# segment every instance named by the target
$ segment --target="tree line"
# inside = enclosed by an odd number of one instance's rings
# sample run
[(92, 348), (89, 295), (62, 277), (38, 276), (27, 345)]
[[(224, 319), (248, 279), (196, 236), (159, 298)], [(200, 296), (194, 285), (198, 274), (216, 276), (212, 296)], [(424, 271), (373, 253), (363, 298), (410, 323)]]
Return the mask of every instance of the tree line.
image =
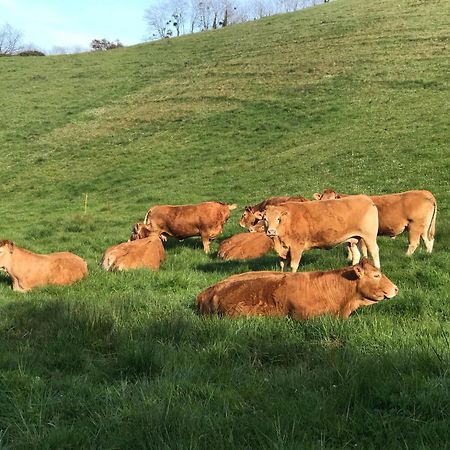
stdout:
[(328, 2), (330, 0), (241, 0), (237, 1), (229, 0), (162, 0), (145, 11), (145, 18), (151, 39), (169, 38), (173, 36), (220, 28), (233, 24), (245, 22), (280, 13), (291, 12), (308, 7)]

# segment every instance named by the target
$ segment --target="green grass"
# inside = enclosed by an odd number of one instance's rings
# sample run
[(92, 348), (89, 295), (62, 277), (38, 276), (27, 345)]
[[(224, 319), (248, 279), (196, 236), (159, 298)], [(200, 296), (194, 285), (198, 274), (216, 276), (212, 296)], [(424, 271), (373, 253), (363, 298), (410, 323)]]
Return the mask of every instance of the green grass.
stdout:
[[(153, 448), (157, 449), (304, 448), (448, 448), (450, 419), (450, 283), (449, 140), (450, 94), (450, 2), (409, 0), (340, 0), (293, 14), (276, 16), (229, 28), (102, 53), (40, 58), (0, 58), (0, 146), (0, 236), (39, 253), (68, 249), (88, 259), (90, 276), (74, 286), (41, 288), (25, 295), (11, 292), (7, 277), (0, 275), (0, 448)], [(213, 199), (238, 203), (242, 207), (272, 195), (310, 195), (328, 186), (343, 192), (383, 193), (430, 188), (438, 200), (436, 248), (431, 257), (420, 247), (412, 259), (405, 258), (406, 238), (379, 240), (383, 271), (401, 288), (397, 298), (359, 311), (346, 321), (324, 317), (300, 323), (288, 319), (256, 318), (235, 320), (198, 318), (193, 307), (198, 291), (238, 271), (277, 269), (276, 255), (245, 262), (223, 262), (202, 253), (200, 240), (168, 241), (167, 259), (159, 272), (103, 273), (97, 265), (105, 248), (128, 238), (133, 223), (142, 218), (150, 205), (158, 203), (181, 204)], [(305, 253), (300, 270), (333, 269), (345, 264), (343, 247)], [(233, 213), (222, 237), (238, 232), (239, 211)], [(83, 213), (84, 192), (89, 194), (87, 215)]]

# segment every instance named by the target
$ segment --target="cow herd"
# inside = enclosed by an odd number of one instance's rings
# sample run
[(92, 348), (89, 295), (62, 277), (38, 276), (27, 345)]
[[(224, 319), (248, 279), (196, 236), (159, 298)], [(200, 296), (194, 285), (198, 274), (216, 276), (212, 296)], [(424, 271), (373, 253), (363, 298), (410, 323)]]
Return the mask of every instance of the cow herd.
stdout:
[[(272, 250), (278, 254), (281, 271), (250, 272), (232, 276), (202, 291), (197, 297), (197, 308), (200, 313), (232, 316), (245, 315), (286, 315), (301, 319), (323, 314), (329, 314), (346, 318), (356, 309), (396, 295), (399, 289), (380, 271), (380, 258), (376, 235), (395, 237), (407, 229), (408, 235), (408, 257), (413, 254), (422, 239), (428, 252), (433, 252), (437, 205), (431, 192), (422, 190), (375, 196), (339, 194), (327, 188), (323, 193), (314, 194), (314, 201), (301, 196), (289, 197), (271, 197), (255, 205), (245, 207), (239, 224), (249, 231), (237, 234), (221, 242), (217, 256), (224, 260), (257, 258)], [(221, 234), (225, 223), (237, 205), (211, 201), (197, 204), (180, 206), (156, 205), (148, 211), (143, 222), (134, 225), (129, 241), (107, 248), (100, 263), (105, 270), (126, 270), (138, 268), (157, 270), (166, 257), (164, 243), (169, 235), (180, 240), (195, 236), (200, 236), (205, 253), (210, 252), (210, 242)], [(13, 291), (25, 292), (39, 286), (72, 284), (87, 275), (87, 264), (82, 258), (67, 251), (44, 255), (36, 254), (15, 245), (12, 241), (4, 240), (0, 242), (0, 266), (11, 278)], [(313, 248), (328, 249), (346, 242), (352, 266), (325, 272), (297, 272), (303, 252)], [(288, 264), (292, 273), (283, 272)]]

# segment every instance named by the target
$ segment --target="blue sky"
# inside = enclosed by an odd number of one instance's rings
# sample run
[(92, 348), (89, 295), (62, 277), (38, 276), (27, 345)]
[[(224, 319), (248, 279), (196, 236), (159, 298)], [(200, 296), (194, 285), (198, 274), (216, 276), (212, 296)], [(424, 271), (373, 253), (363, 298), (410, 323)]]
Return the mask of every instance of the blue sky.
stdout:
[(88, 49), (92, 38), (105, 38), (109, 40), (119, 39), (124, 45), (130, 45), (145, 41), (147, 34), (146, 25), (144, 18), (145, 10), (151, 6), (153, 0), (9, 0), (0, 0), (0, 26), (8, 23), (23, 33), (23, 43), (31, 43), (43, 50), (50, 51), (54, 45), (71, 48), (79, 46)]

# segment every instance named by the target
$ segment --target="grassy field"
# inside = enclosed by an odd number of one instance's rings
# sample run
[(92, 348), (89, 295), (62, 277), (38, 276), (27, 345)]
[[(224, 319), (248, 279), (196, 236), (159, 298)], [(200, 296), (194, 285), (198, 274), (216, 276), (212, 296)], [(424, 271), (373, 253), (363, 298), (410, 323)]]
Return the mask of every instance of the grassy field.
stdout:
[[(276, 16), (234, 27), (107, 52), (65, 56), (0, 59), (0, 199), (0, 237), (37, 252), (70, 250), (88, 259), (90, 277), (68, 288), (47, 287), (26, 294), (12, 293), (7, 276), (0, 274), (0, 449), (40, 448), (269, 449), (330, 448), (450, 448), (450, 194), (450, 77), (450, 2), (442, 0), (340, 0), (293, 14)], [(233, 273), (278, 268), (275, 254), (247, 262), (220, 262), (214, 255), (204, 255), (199, 239), (167, 242), (167, 259), (159, 272), (103, 273), (98, 266), (103, 251), (110, 245), (127, 239), (132, 226), (155, 203), (181, 204), (213, 199), (237, 203), (242, 207), (273, 195), (299, 194), (309, 196), (327, 186), (346, 193), (383, 193), (429, 188), (438, 199), (437, 236), (432, 256), (420, 248), (411, 260), (405, 257), (407, 238), (379, 239), (382, 269), (400, 288), (397, 298), (358, 311), (346, 321), (324, 317), (304, 322), (267, 318), (230, 320), (198, 318), (193, 307), (196, 293)], [(299, 270), (333, 269), (345, 265), (345, 248), (305, 253)], [(222, 239), (238, 231), (240, 210), (233, 212)], [(83, 212), (85, 192), (88, 196), (87, 213)]]

